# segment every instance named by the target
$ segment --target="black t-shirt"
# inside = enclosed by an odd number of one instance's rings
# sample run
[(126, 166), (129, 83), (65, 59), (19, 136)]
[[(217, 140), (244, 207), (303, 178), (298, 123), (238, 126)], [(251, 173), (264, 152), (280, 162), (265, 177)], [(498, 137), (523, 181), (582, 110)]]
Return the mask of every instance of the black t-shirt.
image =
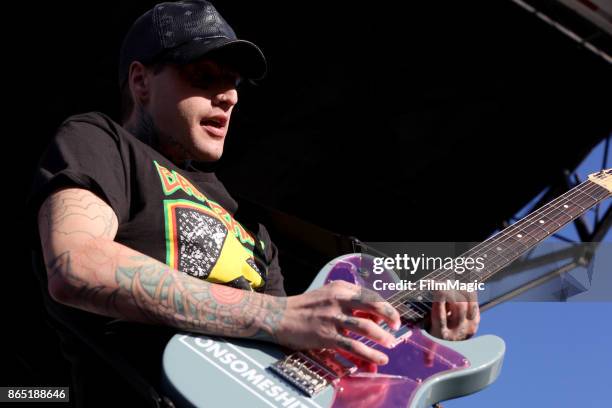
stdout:
[[(30, 215), (33, 220), (42, 202), (54, 191), (63, 187), (80, 187), (91, 191), (107, 202), (116, 213), (119, 223), (116, 241), (194, 277), (245, 289), (252, 289), (276, 296), (285, 295), (276, 249), (263, 225), (251, 220), (235, 219), (238, 205), (212, 171), (204, 171), (195, 163), (179, 168), (160, 153), (140, 140), (104, 114), (93, 112), (73, 116), (64, 121), (42, 157), (36, 172), (29, 204)], [(39, 239), (34, 225), (35, 239)]]

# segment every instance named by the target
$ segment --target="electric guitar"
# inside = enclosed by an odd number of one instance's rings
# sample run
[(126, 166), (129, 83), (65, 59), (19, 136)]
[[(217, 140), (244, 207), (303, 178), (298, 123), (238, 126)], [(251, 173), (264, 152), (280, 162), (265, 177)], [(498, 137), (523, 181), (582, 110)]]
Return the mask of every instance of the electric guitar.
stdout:
[[(270, 343), (194, 334), (176, 334), (167, 345), (163, 357), (163, 391), (179, 406), (220, 407), (349, 408), (361, 407), (410, 408), (426, 407), (438, 402), (479, 391), (494, 381), (500, 373), (505, 349), (503, 339), (487, 334), (464, 341), (447, 341), (432, 337), (418, 325), (427, 316), (428, 304), (414, 291), (410, 293), (395, 293), (389, 300), (402, 315), (402, 328), (395, 333), (396, 345), (389, 349), (355, 335), (353, 337), (387, 354), (390, 363), (378, 367), (375, 373), (362, 370), (333, 349), (292, 352)], [(558, 230), (610, 196), (612, 191), (612, 168), (590, 175), (589, 179), (507, 228), (468, 251), (465, 256), (486, 258), (485, 266), (477, 271), (480, 281), (484, 281)], [(343, 280), (372, 289), (373, 279), (398, 283), (398, 277), (391, 269), (379, 274), (371, 274), (373, 257), (362, 254), (347, 254), (332, 260), (318, 274), (308, 290), (316, 289), (331, 281)]]

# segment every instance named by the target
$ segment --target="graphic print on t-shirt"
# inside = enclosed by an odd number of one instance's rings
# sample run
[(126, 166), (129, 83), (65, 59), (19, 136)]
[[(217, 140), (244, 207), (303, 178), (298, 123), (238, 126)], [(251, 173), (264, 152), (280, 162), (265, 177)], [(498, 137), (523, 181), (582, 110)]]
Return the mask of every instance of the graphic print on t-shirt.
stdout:
[(196, 202), (186, 199), (163, 199), (166, 237), (166, 262), (169, 266), (196, 277), (217, 283), (224, 283), (239, 287), (261, 288), (265, 282), (265, 268), (256, 263), (253, 254), (255, 241), (252, 235), (247, 231), (222, 207), (202, 194), (191, 182), (177, 172), (166, 168), (155, 161), (155, 166), (161, 181), (163, 191), (167, 197), (180, 191), (200, 201)]

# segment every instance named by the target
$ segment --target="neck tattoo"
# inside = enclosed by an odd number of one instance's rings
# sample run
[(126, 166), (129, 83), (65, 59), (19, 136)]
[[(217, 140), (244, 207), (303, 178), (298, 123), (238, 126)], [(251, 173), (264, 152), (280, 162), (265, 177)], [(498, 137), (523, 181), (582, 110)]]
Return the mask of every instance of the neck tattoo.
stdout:
[(159, 151), (160, 142), (159, 132), (151, 116), (140, 104), (138, 107), (138, 115), (134, 124), (126, 128), (139, 139)]
[[(139, 139), (161, 153), (164, 154), (179, 166), (187, 166), (191, 161), (185, 158), (189, 156), (187, 150), (173, 137), (169, 134), (160, 135), (162, 134), (155, 124), (151, 115), (140, 105), (138, 108), (138, 114), (134, 125), (125, 127)], [(162, 140), (167, 145), (171, 146), (171, 150), (167, 152), (162, 145)], [(175, 155), (169, 152), (179, 152), (181, 157), (170, 157)]]

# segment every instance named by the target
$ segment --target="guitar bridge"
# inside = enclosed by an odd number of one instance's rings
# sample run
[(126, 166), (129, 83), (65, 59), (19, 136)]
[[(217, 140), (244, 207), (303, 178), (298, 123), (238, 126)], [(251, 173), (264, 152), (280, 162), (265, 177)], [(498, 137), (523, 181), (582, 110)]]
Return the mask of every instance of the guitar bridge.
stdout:
[(314, 351), (296, 352), (291, 354), (271, 365), (270, 369), (302, 392), (311, 397), (313, 397), (322, 391), (329, 385), (334, 383), (341, 377), (357, 370), (356, 366), (334, 351), (327, 349)]

